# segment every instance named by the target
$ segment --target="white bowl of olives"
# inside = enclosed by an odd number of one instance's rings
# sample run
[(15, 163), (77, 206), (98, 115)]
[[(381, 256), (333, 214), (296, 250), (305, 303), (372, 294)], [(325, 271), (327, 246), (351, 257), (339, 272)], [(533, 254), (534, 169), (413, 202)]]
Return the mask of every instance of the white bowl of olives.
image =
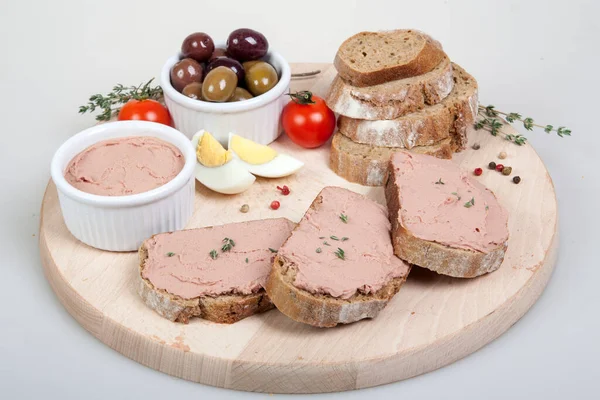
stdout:
[(289, 99), (285, 95), (289, 90), (291, 74), (289, 64), (280, 54), (269, 49), (267, 40), (263, 35), (250, 29), (238, 29), (230, 34), (226, 43), (216, 46), (209, 35), (200, 32), (189, 35), (183, 42), (181, 52), (167, 60), (161, 72), (161, 86), (163, 90), (165, 102), (171, 114), (176, 128), (191, 138), (198, 131), (202, 129), (208, 131), (223, 144), (227, 143), (229, 133), (232, 132), (262, 144), (268, 144), (276, 139), (281, 134), (280, 119), (281, 111)]

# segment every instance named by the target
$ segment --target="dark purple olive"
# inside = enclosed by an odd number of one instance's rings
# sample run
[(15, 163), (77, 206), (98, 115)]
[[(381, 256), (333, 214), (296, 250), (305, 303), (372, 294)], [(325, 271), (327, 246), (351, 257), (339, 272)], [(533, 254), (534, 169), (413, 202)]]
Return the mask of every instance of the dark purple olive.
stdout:
[(266, 37), (262, 34), (251, 29), (244, 28), (233, 31), (229, 36), (227, 42), (227, 51), (230, 56), (231, 57), (239, 61), (246, 61), (258, 59), (266, 55), (269, 46)]
[(184, 58), (173, 66), (170, 75), (172, 84), (175, 89), (180, 92), (189, 84), (195, 82), (202, 82), (203, 74), (203, 65), (190, 58)]
[(186, 37), (182, 44), (181, 49), (184, 58), (191, 58), (199, 62), (207, 61), (211, 56), (214, 50), (214, 43), (211, 37), (205, 33), (201, 32), (193, 33)]
[(217, 67), (222, 66), (229, 68), (236, 73), (239, 83), (244, 82), (245, 74), (244, 68), (238, 61), (231, 58), (218, 58), (208, 63), (206, 70), (206, 74), (212, 70)]
[(209, 59), (209, 62), (215, 59), (220, 58), (229, 57), (227, 52), (225, 48), (215, 48), (212, 54)]

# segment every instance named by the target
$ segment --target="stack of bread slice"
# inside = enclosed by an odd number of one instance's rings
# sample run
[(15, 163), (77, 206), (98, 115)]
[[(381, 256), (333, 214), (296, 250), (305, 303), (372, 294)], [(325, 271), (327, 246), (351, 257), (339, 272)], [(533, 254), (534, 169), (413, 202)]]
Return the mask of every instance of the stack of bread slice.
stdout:
[(334, 64), (338, 72), (330, 88), (326, 101), (329, 107), (338, 114), (338, 131), (333, 137), (330, 163), (333, 170), (339, 175), (350, 181), (369, 186), (380, 186), (384, 184), (391, 155), (397, 151), (404, 150), (449, 159), (453, 153), (465, 149), (467, 140), (467, 128), (474, 123), (478, 107), (478, 89), (476, 80), (459, 66), (451, 62), (439, 43), (424, 33), (414, 30), (395, 30), (384, 32), (362, 32), (346, 40), (340, 47), (336, 55)]

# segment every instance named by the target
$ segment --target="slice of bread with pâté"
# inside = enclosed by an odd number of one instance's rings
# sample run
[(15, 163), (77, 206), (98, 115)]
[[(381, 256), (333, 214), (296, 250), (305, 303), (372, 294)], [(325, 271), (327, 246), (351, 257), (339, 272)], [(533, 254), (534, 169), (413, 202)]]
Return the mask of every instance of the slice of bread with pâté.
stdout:
[(271, 300), (282, 313), (297, 321), (319, 327), (331, 327), (377, 316), (399, 289), (406, 279), (411, 267), (394, 255), (390, 235), (390, 224), (386, 208), (359, 194), (339, 187), (325, 187), (317, 196), (306, 213), (289, 238), (279, 250), (266, 285), (266, 290)]

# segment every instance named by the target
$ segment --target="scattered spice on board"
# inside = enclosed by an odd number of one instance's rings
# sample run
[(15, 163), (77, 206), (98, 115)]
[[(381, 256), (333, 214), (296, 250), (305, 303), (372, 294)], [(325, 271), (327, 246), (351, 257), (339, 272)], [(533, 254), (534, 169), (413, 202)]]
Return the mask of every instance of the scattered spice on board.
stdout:
[(284, 185), (282, 187), (278, 186), (277, 187), (277, 188), (282, 194), (286, 196), (290, 194), (290, 190), (288, 186)]

